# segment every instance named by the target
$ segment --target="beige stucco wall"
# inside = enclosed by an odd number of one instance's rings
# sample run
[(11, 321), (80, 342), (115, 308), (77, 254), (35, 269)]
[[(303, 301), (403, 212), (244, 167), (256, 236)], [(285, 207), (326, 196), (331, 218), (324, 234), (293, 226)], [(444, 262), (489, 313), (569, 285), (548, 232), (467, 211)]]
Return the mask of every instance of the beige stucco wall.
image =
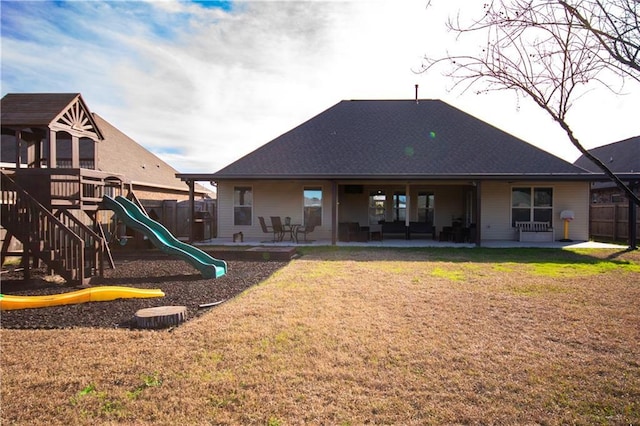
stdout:
[[(269, 216), (292, 217), (292, 223), (303, 223), (303, 191), (305, 187), (319, 187), (323, 188), (322, 213), (322, 225), (316, 228), (313, 234), (312, 239), (331, 239), (332, 186), (331, 181), (247, 181), (219, 182), (218, 187), (218, 237), (231, 239), (234, 233), (243, 232), (245, 238), (269, 240), (269, 237), (262, 232), (257, 216), (263, 216), (269, 225)], [(486, 181), (481, 183), (481, 213), (482, 217), (481, 230), (483, 240), (516, 240), (516, 232), (511, 226), (511, 189), (516, 186), (552, 187), (554, 192), (553, 216), (554, 220), (554, 240), (563, 238), (563, 224), (559, 214), (563, 210), (573, 210), (576, 218), (570, 224), (569, 238), (576, 240), (588, 240), (589, 220), (589, 184), (585, 182), (506, 182)], [(410, 203), (410, 216), (414, 221), (417, 195), (421, 190), (435, 193), (434, 224), (437, 231), (441, 231), (443, 226), (450, 226), (453, 218), (461, 218), (474, 222), (478, 219), (465, 217), (465, 200), (471, 190), (471, 186), (424, 182), (426, 183), (409, 185)], [(364, 184), (362, 194), (342, 194), (338, 207), (338, 221), (345, 221), (346, 214), (349, 210), (349, 221), (358, 221), (362, 225), (368, 224), (368, 199), (369, 191), (383, 186), (389, 195), (394, 189), (405, 190), (407, 185), (395, 185), (382, 182), (378, 184)], [(253, 209), (252, 224), (248, 226), (233, 226), (233, 190), (234, 186), (249, 186), (253, 188)], [(391, 214), (390, 204), (387, 208), (387, 213)]]
[[(322, 187), (322, 224), (316, 227), (310, 238), (315, 239), (331, 239), (331, 182), (322, 181), (236, 181), (218, 183), (218, 238), (232, 238), (234, 233), (243, 232), (244, 238), (257, 239), (261, 238), (268, 240), (270, 236), (263, 233), (257, 216), (263, 216), (268, 226), (270, 224), (270, 216), (291, 217), (291, 222), (295, 224), (302, 224), (304, 211), (303, 190), (309, 187)], [(235, 186), (248, 186), (253, 188), (252, 224), (248, 226), (237, 226), (233, 224), (233, 192)]]
[(563, 238), (563, 221), (559, 218), (562, 210), (572, 210), (576, 217), (569, 225), (569, 238), (575, 240), (589, 240), (589, 184), (585, 182), (527, 182), (521, 181), (513, 183), (505, 182), (487, 181), (481, 183), (481, 239), (486, 240), (511, 240), (516, 239), (516, 232), (511, 226), (511, 191), (513, 187), (531, 186), (536, 187), (553, 187), (553, 211), (554, 241)]

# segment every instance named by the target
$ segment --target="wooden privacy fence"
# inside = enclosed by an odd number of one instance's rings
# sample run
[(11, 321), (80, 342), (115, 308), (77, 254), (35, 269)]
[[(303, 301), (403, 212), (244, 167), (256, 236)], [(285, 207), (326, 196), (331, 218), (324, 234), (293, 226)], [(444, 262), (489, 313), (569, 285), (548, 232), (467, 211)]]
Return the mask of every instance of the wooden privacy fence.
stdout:
[[(151, 218), (163, 224), (173, 235), (182, 240), (187, 240), (190, 235), (190, 222), (189, 201), (183, 201), (179, 202), (175, 200), (140, 200)], [(215, 238), (217, 234), (216, 200), (212, 199), (195, 200), (195, 220), (194, 224), (196, 241), (200, 241)]]
[[(619, 241), (627, 241), (629, 236), (629, 208), (628, 204), (591, 204), (590, 209), (590, 238), (596, 240)], [(640, 236), (640, 207), (636, 207), (636, 234)]]

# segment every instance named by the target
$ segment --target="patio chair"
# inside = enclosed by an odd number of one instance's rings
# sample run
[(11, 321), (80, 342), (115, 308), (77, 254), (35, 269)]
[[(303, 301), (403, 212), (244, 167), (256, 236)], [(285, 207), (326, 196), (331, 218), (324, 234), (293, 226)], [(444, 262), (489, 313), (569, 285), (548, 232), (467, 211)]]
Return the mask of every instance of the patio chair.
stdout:
[(267, 225), (266, 224), (264, 217), (258, 217), (262, 231), (265, 233), (273, 233), (273, 242), (277, 241), (277, 237), (279, 237), (279, 235), (274, 228)]
[[(368, 241), (369, 237), (369, 227), (361, 227), (358, 222), (348, 222), (348, 241), (364, 242)], [(382, 229), (381, 225), (379, 229)]]
[(280, 217), (278, 216), (272, 216), (270, 217), (274, 235), (274, 241), (282, 241), (284, 237), (285, 233), (285, 228), (284, 228)]
[(304, 237), (304, 242), (309, 242), (312, 240), (308, 240), (307, 237), (308, 234), (314, 231), (315, 227), (315, 225), (309, 225), (305, 226), (300, 226), (296, 228), (295, 237), (296, 242), (299, 242), (299, 238), (298, 235), (303, 233)]

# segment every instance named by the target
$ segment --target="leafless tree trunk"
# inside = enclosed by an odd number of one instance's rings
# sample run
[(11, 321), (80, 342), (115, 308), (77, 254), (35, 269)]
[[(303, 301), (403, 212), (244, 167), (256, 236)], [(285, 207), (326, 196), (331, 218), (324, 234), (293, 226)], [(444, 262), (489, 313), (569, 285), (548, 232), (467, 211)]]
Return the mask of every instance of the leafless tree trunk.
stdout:
[(454, 87), (461, 86), (464, 92), (473, 88), (479, 93), (497, 90), (514, 90), (529, 97), (552, 117), (566, 133), (571, 143), (585, 156), (597, 165), (633, 202), (640, 205), (639, 197), (601, 161), (583, 147), (567, 121), (567, 114), (574, 102), (589, 89), (598, 84), (609, 90), (619, 90), (613, 82), (621, 88), (628, 77), (640, 82), (640, 30), (638, 12), (640, 2), (636, 0), (559, 0), (501, 0), (485, 3), (483, 16), (469, 24), (463, 24), (459, 17), (448, 22), (449, 29), (461, 36), (471, 33), (476, 37), (481, 34), (485, 41), (476, 53), (449, 55), (439, 58), (425, 57), (423, 71), (427, 72), (442, 64), (448, 64), (452, 67), (445, 73), (454, 79)]

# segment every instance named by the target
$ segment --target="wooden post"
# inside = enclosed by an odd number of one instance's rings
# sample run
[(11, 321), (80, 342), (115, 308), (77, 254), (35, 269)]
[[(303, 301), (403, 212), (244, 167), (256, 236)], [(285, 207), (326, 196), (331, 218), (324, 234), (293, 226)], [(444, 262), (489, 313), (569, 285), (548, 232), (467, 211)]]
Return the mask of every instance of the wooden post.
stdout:
[(50, 129), (47, 143), (48, 147), (47, 168), (57, 168), (57, 141), (56, 132)]
[(406, 182), (405, 189), (405, 239), (408, 240), (410, 239), (410, 228), (409, 230), (410, 222), (410, 184)]
[(28, 141), (27, 144), (27, 167), (31, 167), (35, 168), (39, 167), (40, 161), (40, 160), (37, 156), (36, 148), (36, 144), (32, 141)]
[(613, 227), (612, 231), (613, 235), (613, 241), (617, 241), (618, 239), (618, 234), (617, 230), (618, 222), (618, 205), (614, 203), (613, 208)]
[[(628, 234), (629, 250), (635, 250), (638, 248), (637, 245), (637, 207), (632, 198), (628, 196)], [(635, 188), (637, 182), (633, 181), (629, 183), (629, 188), (632, 192)]]
[(475, 186), (476, 188), (476, 216), (475, 214), (476, 222), (476, 246), (479, 247), (481, 246), (482, 225), (481, 216), (481, 181), (477, 181)]
[(190, 221), (189, 225), (190, 229), (189, 236), (189, 242), (192, 243), (195, 239), (195, 228), (194, 224), (195, 220), (195, 193), (194, 189), (195, 181), (194, 179), (188, 179), (187, 181), (189, 188), (189, 213)]
[(98, 168), (98, 142), (97, 144), (96, 140), (92, 140), (93, 144), (93, 168), (97, 170)]
[(335, 246), (337, 242), (338, 224), (337, 218), (338, 210), (338, 195), (337, 193), (338, 187), (337, 183), (334, 179), (331, 183), (332, 199), (331, 225), (331, 244)]
[(72, 142), (71, 157), (72, 155), (71, 163), (71, 167), (74, 168), (80, 168), (80, 156), (79, 139), (76, 135), (72, 135)]
[(31, 271), (30, 260), (32, 251), (31, 248), (31, 236), (32, 232), (28, 229), (26, 233), (23, 233), (25, 237), (23, 243), (23, 254), (22, 258), (23, 276), (24, 280), (26, 281), (30, 280), (31, 275)]
[(21, 167), (21, 142), (22, 134), (21, 130), (17, 130), (14, 132), (15, 140), (15, 146), (16, 150), (15, 155), (15, 159), (16, 169)]

